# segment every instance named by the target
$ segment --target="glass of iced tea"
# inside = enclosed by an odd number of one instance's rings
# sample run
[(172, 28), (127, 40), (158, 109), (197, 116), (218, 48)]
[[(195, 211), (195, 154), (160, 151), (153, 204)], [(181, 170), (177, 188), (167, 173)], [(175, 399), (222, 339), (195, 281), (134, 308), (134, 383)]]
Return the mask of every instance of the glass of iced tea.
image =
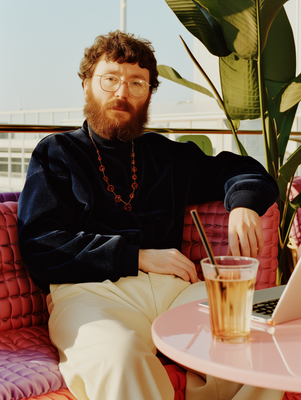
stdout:
[(237, 256), (219, 256), (215, 257), (217, 265), (212, 264), (209, 258), (202, 259), (201, 263), (206, 285), (210, 315), (210, 321), (212, 336), (219, 341), (238, 343), (247, 341), (249, 339), (253, 298), (254, 290), (259, 262), (256, 258)]

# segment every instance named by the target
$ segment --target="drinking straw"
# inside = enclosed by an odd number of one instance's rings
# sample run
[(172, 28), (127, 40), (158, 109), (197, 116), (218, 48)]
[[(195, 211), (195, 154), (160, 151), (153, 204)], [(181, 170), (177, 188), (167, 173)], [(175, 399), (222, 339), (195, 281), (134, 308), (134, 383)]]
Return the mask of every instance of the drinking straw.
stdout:
[(207, 236), (204, 230), (200, 219), (198, 214), (196, 210), (195, 209), (190, 211), (191, 214), (197, 229), (202, 241), (206, 251), (211, 263), (212, 264), (216, 266), (215, 269), (218, 276), (219, 272), (217, 267), (217, 263), (214, 256), (209, 242), (207, 238)]

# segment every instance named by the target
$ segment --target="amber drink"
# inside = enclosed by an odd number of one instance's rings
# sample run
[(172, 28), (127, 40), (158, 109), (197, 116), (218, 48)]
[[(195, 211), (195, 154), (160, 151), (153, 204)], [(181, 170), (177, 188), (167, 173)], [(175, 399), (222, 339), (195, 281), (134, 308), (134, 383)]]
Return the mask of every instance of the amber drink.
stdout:
[(237, 343), (247, 341), (249, 337), (254, 290), (259, 261), (253, 258), (247, 257), (221, 256), (216, 258), (217, 265), (213, 265), (208, 258), (201, 260), (201, 263), (206, 284), (210, 314), (210, 321), (212, 336), (220, 341)]

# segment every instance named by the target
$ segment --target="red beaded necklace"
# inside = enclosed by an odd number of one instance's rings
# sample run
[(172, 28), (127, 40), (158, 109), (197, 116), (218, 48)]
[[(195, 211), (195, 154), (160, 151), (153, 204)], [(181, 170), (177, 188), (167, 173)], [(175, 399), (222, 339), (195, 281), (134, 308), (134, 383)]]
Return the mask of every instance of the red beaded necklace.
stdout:
[(105, 174), (105, 168), (102, 163), (102, 159), (100, 155), (99, 151), (95, 143), (91, 134), (90, 129), (89, 130), (89, 135), (92, 142), (96, 150), (98, 158), (100, 165), (99, 170), (102, 172), (103, 176), (103, 180), (106, 182), (107, 186), (107, 190), (112, 193), (115, 197), (115, 201), (118, 203), (121, 202), (125, 204), (124, 209), (128, 211), (132, 210), (132, 205), (130, 204), (132, 200), (135, 196), (134, 192), (138, 187), (138, 185), (136, 181), (137, 179), (137, 174), (136, 176), (137, 169), (135, 165), (135, 160), (134, 143), (132, 140), (132, 150), (131, 154), (132, 162), (131, 160), (132, 168), (131, 166), (133, 184), (132, 182), (131, 186), (133, 190), (131, 194), (129, 196), (129, 200), (130, 201), (126, 202), (122, 199), (121, 195), (117, 195), (115, 192), (115, 189), (113, 185), (109, 184), (109, 180), (107, 176)]

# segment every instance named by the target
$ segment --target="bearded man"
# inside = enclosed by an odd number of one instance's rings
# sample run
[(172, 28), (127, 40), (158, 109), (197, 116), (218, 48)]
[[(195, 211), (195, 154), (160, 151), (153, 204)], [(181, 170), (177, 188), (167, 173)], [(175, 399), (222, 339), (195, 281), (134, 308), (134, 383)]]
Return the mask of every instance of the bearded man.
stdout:
[[(49, 322), (50, 338), (58, 349), (60, 357), (60, 369), (71, 392), (80, 400), (174, 400), (174, 390), (164, 369), (157, 357), (151, 334), (151, 324), (158, 315), (174, 305), (206, 297), (204, 281), (199, 283), (194, 264), (180, 252), (185, 208), (187, 204), (198, 204), (209, 201), (223, 199), (230, 216), (229, 223), (229, 252), (234, 255), (255, 256), (262, 251), (263, 241), (259, 218), (278, 197), (277, 184), (255, 159), (223, 152), (214, 157), (207, 156), (193, 143), (177, 143), (153, 132), (144, 133), (151, 97), (159, 85), (154, 50), (148, 41), (117, 31), (97, 37), (93, 45), (86, 49), (79, 71), (86, 100), (84, 111), (86, 118), (82, 128), (76, 131), (48, 136), (38, 144), (32, 155), (25, 185), (20, 197), (18, 211), (19, 245), (22, 257), (36, 283), (48, 292)], [(202, 379), (199, 388), (195, 387), (195, 380), (191, 372), (194, 390), (187, 389), (187, 399), (248, 399), (281, 400), (282, 392), (249, 387), (209, 377)]]

